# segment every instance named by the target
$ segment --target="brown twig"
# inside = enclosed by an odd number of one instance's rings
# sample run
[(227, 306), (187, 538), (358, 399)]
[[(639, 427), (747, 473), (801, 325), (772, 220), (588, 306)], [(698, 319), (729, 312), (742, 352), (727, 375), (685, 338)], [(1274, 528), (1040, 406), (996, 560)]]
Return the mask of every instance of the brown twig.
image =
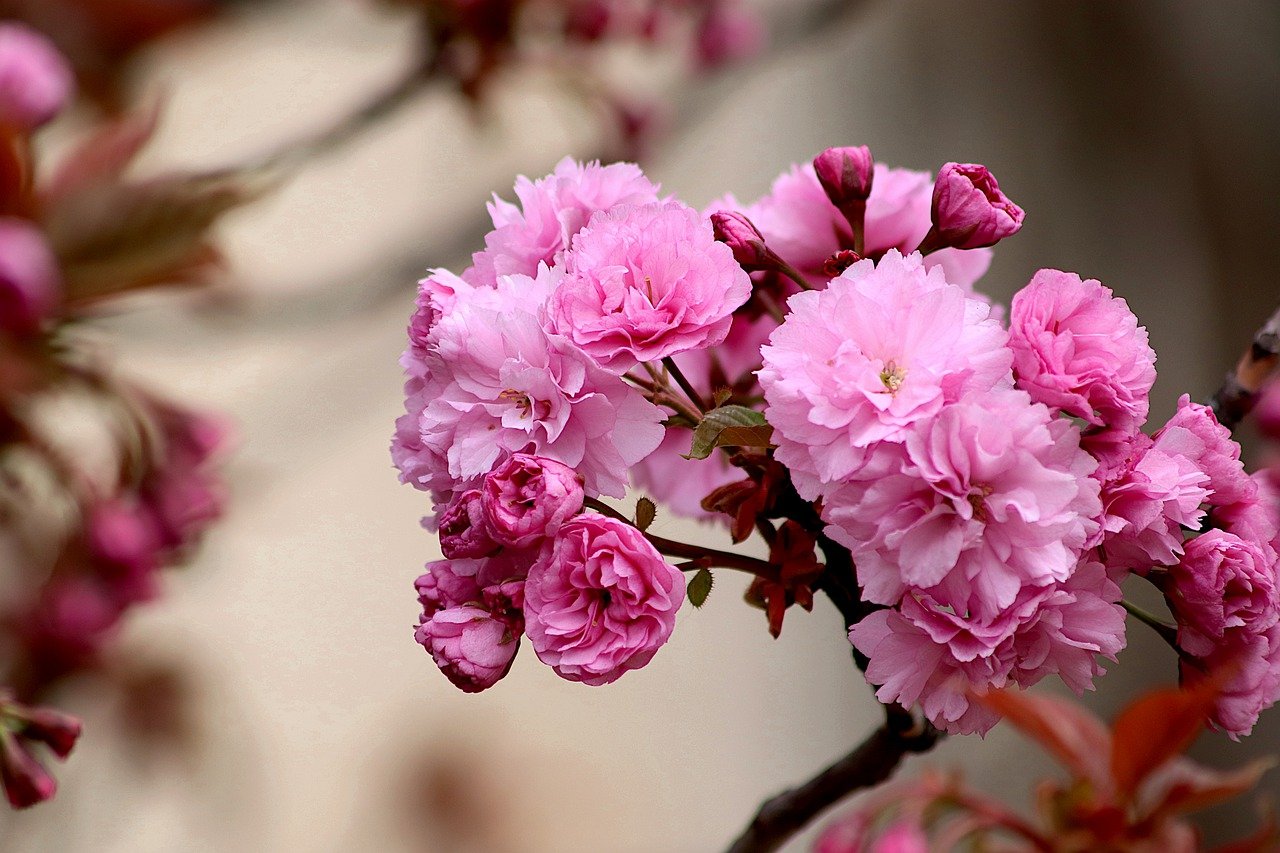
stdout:
[(897, 709), (881, 727), (853, 751), (802, 785), (779, 794), (763, 804), (746, 830), (728, 849), (730, 853), (767, 853), (778, 849), (819, 814), (854, 791), (876, 785), (887, 780), (906, 755), (931, 750), (941, 735), (928, 723), (917, 725), (907, 712)]
[(1255, 335), (1249, 349), (1243, 354), (1234, 371), (1226, 376), (1222, 385), (1214, 395), (1209, 404), (1222, 424), (1230, 430), (1234, 429), (1253, 408), (1259, 390), (1280, 361), (1280, 309), (1276, 310)]

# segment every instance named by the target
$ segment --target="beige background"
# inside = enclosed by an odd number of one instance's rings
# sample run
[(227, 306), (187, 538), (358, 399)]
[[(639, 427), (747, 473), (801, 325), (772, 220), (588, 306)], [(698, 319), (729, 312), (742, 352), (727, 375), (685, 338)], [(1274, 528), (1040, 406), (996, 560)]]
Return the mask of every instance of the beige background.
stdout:
[[(227, 468), (234, 500), (195, 564), (169, 579), (168, 596), (130, 622), (120, 654), (130, 661), (190, 661), (200, 744), (187, 758), (137, 763), (114, 736), (117, 708), (86, 685), (67, 699), (89, 722), (55, 803), (19, 816), (0, 814), (5, 850), (141, 850), (703, 851), (723, 847), (768, 793), (809, 776), (876, 725), (878, 711), (852, 668), (834, 609), (789, 612), (781, 641), (769, 640), (762, 615), (740, 603), (741, 581), (722, 571), (706, 609), (682, 612), (674, 638), (650, 666), (604, 689), (562, 682), (525, 648), (508, 680), (479, 697), (454, 691), (412, 639), (414, 578), (437, 544), (416, 526), (425, 497), (397, 483), (385, 448), (401, 401), (397, 362), (416, 277), (431, 264), (461, 265), (478, 240), (477, 215), (489, 190), (507, 193), (515, 173), (544, 174), (562, 153), (591, 154), (599, 144), (587, 116), (537, 80), (507, 84), (479, 124), (448, 94), (434, 92), (342, 154), (319, 162), (280, 193), (227, 224), (234, 285), (214, 302), (163, 298), (100, 325), (126, 368), (179, 397), (234, 417), (239, 445)], [(1164, 418), (1182, 390), (1203, 398), (1278, 296), (1276, 131), (1280, 128), (1280, 16), (1273, 4), (965, 2), (867, 2), (858, 17), (768, 61), (684, 92), (678, 130), (660, 145), (649, 170), (669, 190), (698, 205), (728, 190), (753, 199), (782, 168), (829, 145), (867, 143), (887, 163), (931, 169), (948, 159), (985, 161), (1028, 212), (1026, 230), (999, 250), (985, 289), (1004, 300), (1040, 266), (1059, 266), (1101, 279), (1131, 301), (1161, 357), (1153, 413)], [(151, 55), (143, 77), (168, 89), (172, 104), (149, 166), (225, 165), (342, 113), (408, 61), (407, 22), (349, 0), (315, 0), (255, 12)], [(1023, 802), (1043, 762), (1007, 730), (986, 738), (953, 740), (923, 761), (963, 768), (980, 785)], [(1144, 684), (1173, 679), (1173, 658), (1137, 626), (1119, 671), (1092, 702), (1109, 713)], [(1243, 745), (1205, 737), (1200, 749), (1223, 763), (1280, 746), (1280, 711)], [(656, 532), (676, 536), (721, 536), (659, 515)]]

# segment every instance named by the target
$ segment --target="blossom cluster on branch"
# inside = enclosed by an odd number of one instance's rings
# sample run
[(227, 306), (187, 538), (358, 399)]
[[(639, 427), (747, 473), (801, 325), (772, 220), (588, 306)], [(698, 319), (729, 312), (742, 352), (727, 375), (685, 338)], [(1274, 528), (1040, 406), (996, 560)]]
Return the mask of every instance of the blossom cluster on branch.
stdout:
[[(221, 513), (223, 487), (213, 467), (227, 432), (221, 422), (163, 399), (105, 367), (99, 345), (77, 331), (78, 323), (124, 295), (166, 284), (196, 285), (207, 280), (219, 260), (208, 230), (222, 213), (252, 196), (233, 176), (176, 174), (143, 180), (129, 178), (125, 171), (154, 130), (155, 113), (125, 116), (96, 128), (49, 170), (33, 135), (66, 107), (74, 94), (74, 74), (46, 37), (18, 23), (0, 23), (0, 481), (0, 548), (6, 580), (0, 615), (0, 738), (0, 774), (12, 805), (25, 807), (53, 795), (55, 785), (23, 742), (43, 739), (63, 758), (76, 736), (50, 741), (36, 720), (62, 720), (55, 712), (22, 710), (71, 675), (99, 666), (120, 622), (132, 608), (158, 595), (160, 569), (184, 562), (209, 523)], [(79, 733), (68, 721), (58, 731)]]
[[(546, 178), (516, 182), (517, 204), (494, 198), (486, 243), (460, 275), (438, 269), (422, 282), (404, 357), (407, 401), (391, 449), (404, 481), (431, 494), (436, 506), (423, 525), (440, 533), (444, 557), (417, 581), (423, 612), (416, 636), (455, 683), (467, 690), (486, 689), (508, 671), (523, 634), (541, 659), (566, 678), (599, 685), (645, 663), (669, 636), (684, 595), (677, 571), (695, 572), (687, 596), (700, 605), (717, 566), (754, 574), (748, 600), (764, 608), (776, 635), (788, 607), (826, 591), (845, 616), (856, 657), (883, 703), (913, 707), (944, 732), (986, 732), (1000, 717), (972, 691), (1031, 686), (1050, 674), (1083, 693), (1125, 645), (1126, 609), (1150, 623), (1177, 647), (1185, 683), (1225, 673), (1210, 716), (1213, 726), (1239, 737), (1280, 694), (1276, 512), (1269, 486), (1244, 471), (1239, 447), (1209, 409), (1183, 397), (1171, 421), (1145, 433), (1156, 355), (1126, 302), (1100, 283), (1066, 271), (1039, 270), (1005, 310), (972, 289), (990, 264), (992, 246), (1020, 230), (1024, 214), (981, 164), (948, 163), (935, 175), (876, 164), (866, 148), (840, 148), (781, 174), (768, 195), (749, 205), (727, 196), (700, 213), (659, 191), (634, 165), (563, 162)], [(649, 535), (653, 507), (644, 499), (631, 518), (600, 499), (623, 497), (628, 484), (639, 486), (676, 514), (725, 522), (735, 543), (760, 534), (770, 551), (766, 560)], [(1122, 602), (1121, 584), (1134, 574), (1166, 594), (1172, 623)], [(512, 518), (537, 519), (514, 536)]]

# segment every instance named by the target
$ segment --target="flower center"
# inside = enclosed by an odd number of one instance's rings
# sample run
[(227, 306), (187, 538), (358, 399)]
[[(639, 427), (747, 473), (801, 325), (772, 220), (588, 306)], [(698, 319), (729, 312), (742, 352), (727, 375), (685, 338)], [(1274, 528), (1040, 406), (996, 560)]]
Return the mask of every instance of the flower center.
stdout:
[(993, 488), (988, 485), (981, 485), (976, 487), (974, 491), (970, 492), (967, 498), (973, 510), (973, 517), (977, 520), (984, 523), (988, 522), (988, 515), (985, 503), (986, 498), (994, 492)]
[(891, 360), (884, 365), (879, 375), (879, 379), (890, 394), (896, 394), (900, 389), (904, 381), (907, 371), (905, 367), (898, 366), (895, 361)]

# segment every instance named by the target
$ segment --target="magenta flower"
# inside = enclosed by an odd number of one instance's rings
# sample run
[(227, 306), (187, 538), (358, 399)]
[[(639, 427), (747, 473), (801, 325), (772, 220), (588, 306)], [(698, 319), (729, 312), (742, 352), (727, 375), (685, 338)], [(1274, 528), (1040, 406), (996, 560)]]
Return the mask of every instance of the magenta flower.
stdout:
[(1210, 721), (1215, 728), (1225, 732), (1234, 740), (1251, 733), (1261, 713), (1280, 700), (1280, 623), (1261, 633), (1244, 631), (1230, 632), (1226, 640), (1207, 656), (1193, 661), (1180, 661), (1180, 671), (1183, 682), (1191, 685), (1205, 677), (1206, 673), (1227, 672), (1228, 677), (1214, 706)]
[(509, 547), (526, 548), (539, 545), (543, 540), (554, 536), (562, 525), (581, 510), (584, 497), (581, 482), (573, 470), (556, 460), (517, 453), (512, 456), (484, 477), (481, 496), (488, 531), (498, 542)]
[(926, 589), (941, 585), (944, 602), (963, 612), (1001, 610), (1010, 606), (1025, 585), (1041, 586), (1068, 579), (1097, 528), (1094, 518), (1099, 515), (1098, 484), (1088, 476), (1097, 464), (1078, 447), (1078, 430), (1017, 390), (970, 394), (909, 433), (903, 446), (879, 447), (864, 474), (827, 494), (823, 515), (829, 523), (828, 535), (851, 549), (866, 599), (893, 605), (907, 587)]
[(603, 166), (596, 162), (582, 164), (565, 157), (551, 174), (534, 182), (522, 176), (516, 180), (515, 190), (520, 206), (496, 198), (488, 205), (494, 228), (485, 238), (486, 249), (473, 257), (474, 266), (462, 275), (471, 284), (492, 286), (500, 276), (518, 274), (534, 276), (540, 264), (557, 265), (562, 252), (569, 247), (573, 236), (583, 228), (594, 213), (622, 204), (641, 205), (658, 202), (658, 187), (651, 183), (635, 164), (619, 163)]
[(509, 620), (497, 617), (486, 608), (474, 605), (463, 605), (439, 610), (416, 628), (415, 638), (431, 655), (436, 664), (455, 686), (467, 693), (479, 692), (492, 686), (509, 672), (519, 645), (520, 631)]
[(1170, 586), (1165, 590), (1179, 625), (1178, 645), (1194, 657), (1208, 657), (1235, 633), (1264, 634), (1280, 620), (1280, 596), (1277, 591), (1275, 555), (1262, 545), (1220, 530), (1210, 530), (1187, 541), (1182, 559), (1169, 571)]
[(1147, 420), (1149, 393), (1156, 377), (1154, 352), (1149, 345), (1147, 332), (1123, 301), (1096, 280), (1081, 280), (1078, 275), (1047, 269), (1038, 271), (1029, 284), (1015, 295), (1011, 306), (1009, 346), (1014, 350), (1014, 376), (1019, 387), (1031, 394), (1035, 400), (1096, 425), (1129, 432), (1135, 431)]
[(681, 572), (668, 564), (639, 530), (625, 523), (591, 512), (568, 521), (547, 545), (530, 571), (525, 590), (526, 631), (539, 658), (564, 678), (596, 686), (614, 681), (627, 671), (645, 666), (670, 636), (686, 590)]
[(0, 124), (19, 131), (31, 131), (52, 119), (68, 103), (74, 88), (74, 79), (70, 66), (52, 43), (41, 33), (17, 23), (7, 22), (0, 24)]
[(991, 246), (1020, 230), (1024, 216), (1023, 210), (1000, 191), (997, 180), (984, 165), (951, 162), (941, 168), (934, 186), (931, 208), (933, 228), (922, 244), (922, 251), (940, 248), (974, 249)]
[(767, 402), (766, 417), (776, 430), (777, 458), (790, 467), (800, 492), (812, 499), (821, 483), (832, 483), (854, 474), (865, 462), (869, 447), (879, 442), (903, 442), (914, 424), (937, 415), (943, 406), (966, 392), (1010, 384), (1009, 367), (1013, 356), (1004, 345), (1006, 336), (986, 305), (946, 282), (940, 269), (926, 271), (918, 255), (904, 257), (891, 250), (877, 265), (866, 259), (854, 265), (822, 291), (801, 292), (789, 300), (790, 313), (762, 350), (765, 365), (758, 375)]
[(494, 539), (487, 524), (479, 490), (471, 489), (456, 496), (449, 506), (438, 518), (440, 543), (442, 552), (447, 559), (479, 558), (491, 555), (498, 550), (501, 544)]
[(552, 294), (548, 310), (551, 329), (570, 340), (605, 369), (620, 374), (641, 362), (652, 362), (677, 353), (714, 346), (727, 336), (733, 311), (749, 299), (751, 280), (734, 259), (731, 249), (715, 239), (711, 226), (693, 209), (677, 202), (639, 206), (621, 205), (593, 216), (585, 229), (576, 235), (565, 261), (566, 276)]
[(829, 200), (839, 209), (844, 210), (851, 205), (864, 205), (872, 191), (874, 175), (874, 163), (868, 146), (828, 148), (813, 160), (815, 173)]
[[(0, 221), (0, 333), (22, 336), (36, 335), (44, 321), (52, 315), (58, 303), (61, 288), (57, 261), (39, 229), (28, 220), (4, 216)], [(3, 36), (4, 27), (0, 25), (0, 40)]]
[(10, 805), (18, 809), (26, 808), (51, 799), (56, 794), (57, 783), (40, 762), (35, 759), (16, 735), (5, 726), (0, 726), (0, 779)]
[(1170, 453), (1186, 457), (1208, 476), (1210, 493), (1206, 500), (1213, 507), (1221, 507), (1238, 502), (1254, 500), (1257, 494), (1257, 485), (1246, 473), (1240, 458), (1241, 448), (1209, 407), (1191, 401), (1185, 393), (1178, 401), (1178, 407), (1173, 417), (1153, 436), (1157, 445)]

